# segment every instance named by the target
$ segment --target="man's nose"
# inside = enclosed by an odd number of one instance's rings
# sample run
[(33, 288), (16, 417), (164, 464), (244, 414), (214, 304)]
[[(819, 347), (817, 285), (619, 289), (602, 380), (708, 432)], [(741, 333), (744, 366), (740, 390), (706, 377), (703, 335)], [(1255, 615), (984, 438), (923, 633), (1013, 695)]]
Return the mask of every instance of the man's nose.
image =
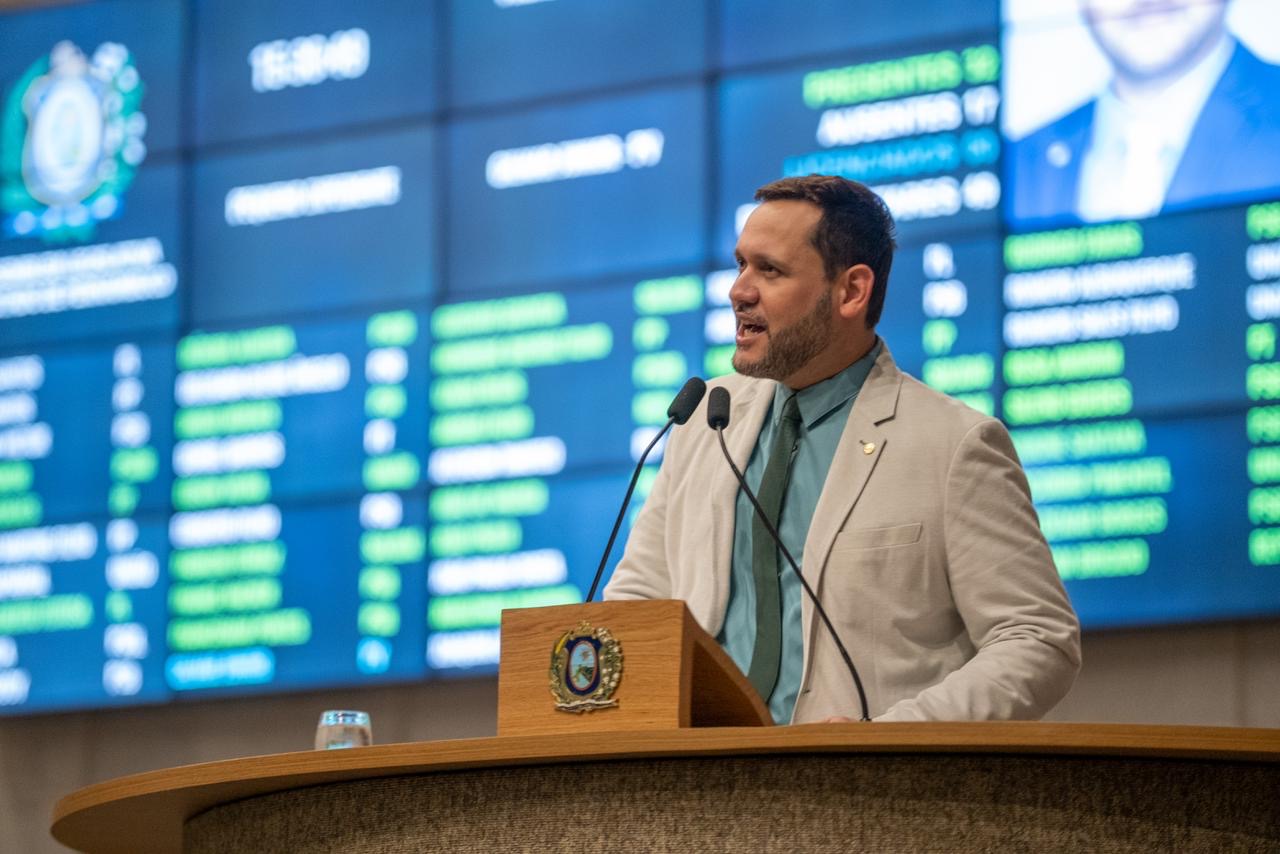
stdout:
[(731, 306), (735, 308), (753, 305), (758, 301), (759, 291), (750, 281), (748, 272), (745, 270), (739, 273), (728, 293)]

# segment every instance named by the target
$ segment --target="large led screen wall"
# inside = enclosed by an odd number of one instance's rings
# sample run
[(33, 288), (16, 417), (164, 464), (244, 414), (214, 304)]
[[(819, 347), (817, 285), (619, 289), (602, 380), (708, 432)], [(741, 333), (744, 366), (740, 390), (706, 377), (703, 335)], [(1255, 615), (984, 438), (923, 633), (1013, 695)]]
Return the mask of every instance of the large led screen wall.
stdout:
[(995, 0), (844, 3), (833, 0), (392, 0), (377, 3), (216, 0), (112, 0), (3, 14), (0, 74), (0, 714), (492, 672), (501, 609), (579, 601), (589, 585), (631, 469), (685, 378), (731, 371), (733, 247), (759, 185), (782, 176), (832, 172), (875, 186), (898, 218), (900, 245), (880, 332), (904, 368), (1010, 426), (1061, 574), (1087, 628), (1246, 618), (1280, 614), (1280, 11), (1268, 0)]

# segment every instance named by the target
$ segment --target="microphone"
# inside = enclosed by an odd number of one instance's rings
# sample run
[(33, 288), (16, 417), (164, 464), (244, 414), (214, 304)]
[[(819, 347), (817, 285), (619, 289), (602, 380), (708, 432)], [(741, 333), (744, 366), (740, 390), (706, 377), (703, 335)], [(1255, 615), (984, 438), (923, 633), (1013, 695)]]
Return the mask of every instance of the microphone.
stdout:
[(794, 558), (783, 543), (774, 525), (769, 519), (756, 497), (747, 484), (745, 478), (732, 459), (725, 442), (723, 431), (730, 421), (730, 396), (728, 390), (720, 385), (710, 390), (707, 411), (708, 425), (717, 432), (721, 450), (735, 477), (754, 508), (759, 518), (798, 579), (837, 647), (850, 673), (859, 697), (862, 721), (870, 721), (868, 704), (862, 682), (851, 658), (820, 602), (801, 572)]
[[(690, 418), (706, 392), (706, 384), (701, 378), (692, 377), (684, 385), (673, 400), (667, 411), (668, 418), (676, 425), (684, 425)], [(671, 424), (667, 424), (663, 429), (664, 432)]]
[(708, 401), (707, 418), (709, 426), (713, 429), (719, 431), (727, 427), (730, 419), (730, 396), (726, 388), (720, 387), (712, 388)]
[(644, 450), (635, 468), (623, 501), (589, 591), (584, 601), (590, 603), (594, 597), (639, 477), (646, 459), (658, 442), (674, 424), (684, 425), (693, 414), (706, 392), (706, 384), (701, 378), (691, 377), (684, 385), (673, 400), (667, 411), (668, 420)]

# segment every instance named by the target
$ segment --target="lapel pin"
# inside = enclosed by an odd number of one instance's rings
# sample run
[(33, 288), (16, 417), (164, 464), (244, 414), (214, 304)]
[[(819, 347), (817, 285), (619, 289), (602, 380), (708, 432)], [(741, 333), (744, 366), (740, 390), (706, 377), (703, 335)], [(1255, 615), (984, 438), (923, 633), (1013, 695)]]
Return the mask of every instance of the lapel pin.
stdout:
[(876, 447), (875, 443), (871, 442), (863, 443), (863, 448), (862, 448), (864, 455), (870, 455), (875, 452)]

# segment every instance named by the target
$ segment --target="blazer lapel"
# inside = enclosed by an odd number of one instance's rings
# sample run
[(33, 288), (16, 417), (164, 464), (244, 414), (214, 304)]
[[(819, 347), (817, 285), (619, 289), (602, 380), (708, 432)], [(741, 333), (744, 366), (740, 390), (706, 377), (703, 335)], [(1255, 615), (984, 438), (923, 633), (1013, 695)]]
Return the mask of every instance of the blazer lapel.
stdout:
[(886, 443), (884, 423), (894, 417), (903, 377), (893, 361), (886, 344), (853, 405), (811, 522), (804, 549), (804, 574), (816, 591), (820, 591), (821, 578), (833, 543), (867, 484)]

